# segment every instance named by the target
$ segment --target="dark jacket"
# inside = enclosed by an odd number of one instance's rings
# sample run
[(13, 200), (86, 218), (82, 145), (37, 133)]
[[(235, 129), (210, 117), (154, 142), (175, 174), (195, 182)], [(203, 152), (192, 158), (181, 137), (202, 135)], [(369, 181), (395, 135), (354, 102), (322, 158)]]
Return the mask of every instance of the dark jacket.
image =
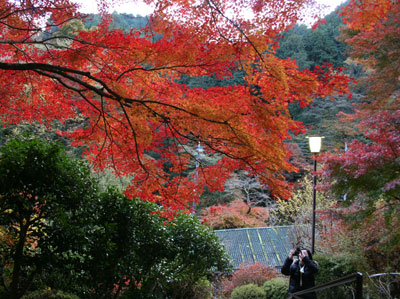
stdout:
[[(293, 260), (288, 257), (285, 262), (281, 269), (281, 273), (285, 275), (290, 275), (289, 288), (289, 295), (296, 292), (310, 288), (315, 286), (315, 275), (318, 271), (318, 266), (313, 260), (308, 257), (303, 257), (304, 267), (304, 273), (300, 273), (300, 261), (293, 263)], [(317, 298), (315, 292), (312, 293), (301, 295), (301, 298), (308, 299), (312, 299)]]

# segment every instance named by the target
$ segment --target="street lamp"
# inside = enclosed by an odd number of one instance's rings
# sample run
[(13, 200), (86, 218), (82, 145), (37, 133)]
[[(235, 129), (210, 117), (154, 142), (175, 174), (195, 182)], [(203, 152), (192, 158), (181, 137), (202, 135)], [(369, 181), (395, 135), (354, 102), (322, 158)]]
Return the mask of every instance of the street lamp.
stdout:
[[(196, 162), (195, 167), (195, 183), (197, 183), (198, 177), (198, 168), (200, 165), (200, 159), (201, 155), (204, 151), (204, 149), (201, 145), (200, 141), (199, 140), (196, 150), (196, 154), (195, 158)], [(193, 214), (195, 213), (196, 205), (195, 201), (193, 201)], [(195, 192), (197, 191), (195, 190), (194, 190)]]
[[(313, 187), (313, 192), (312, 213), (312, 238), (311, 251), (313, 255), (315, 251), (315, 229), (316, 207), (316, 179), (317, 161), (315, 157), (314, 160), (314, 166)], [(308, 137), (309, 141), (309, 144), (311, 153), (319, 153), (321, 149), (322, 139), (324, 137)]]

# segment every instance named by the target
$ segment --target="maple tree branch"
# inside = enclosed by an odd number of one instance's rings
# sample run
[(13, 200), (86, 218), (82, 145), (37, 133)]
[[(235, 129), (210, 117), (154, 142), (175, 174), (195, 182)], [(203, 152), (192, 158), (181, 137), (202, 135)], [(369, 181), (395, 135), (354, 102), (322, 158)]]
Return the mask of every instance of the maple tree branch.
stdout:
[(223, 13), (218, 6), (213, 0), (206, 0), (212, 10), (214, 8), (218, 13), (230, 23), (239, 31), (241, 35), (245, 37), (245, 38), (251, 46), (255, 51), (261, 60), (262, 61), (264, 62), (262, 55), (254, 44), (250, 39), (246, 33), (242, 30), (239, 25), (234, 22)]
[(39, 70), (35, 70), (33, 71), (39, 74), (53, 79), (57, 81), (66, 88), (70, 90), (74, 91), (80, 94), (84, 91), (83, 89), (79, 89), (72, 86), (66, 83), (59, 77), (55, 75), (49, 74), (45, 72)]
[[(195, 141), (199, 141), (198, 138), (193, 137), (191, 138), (187, 136), (183, 136), (170, 122), (167, 122), (165, 125), (168, 129), (171, 134), (171, 135), (175, 137), (180, 136), (186, 139), (187, 140), (197, 142)], [(179, 141), (179, 138), (173, 138), (176, 151), (177, 152), (179, 152), (179, 148), (178, 145), (180, 145), (182, 149), (183, 149), (185, 153), (192, 157), (195, 157), (195, 155), (194, 155), (188, 151), (183, 143)], [(183, 162), (181, 162), (181, 159), (179, 154), (178, 157), (180, 161), (180, 165), (183, 165)]]
[(28, 60), (32, 61), (32, 58), (30, 57), (29, 56), (26, 52), (19, 48), (15, 45), (12, 45), (12, 47), (16, 49), (17, 52), (21, 52), (24, 57)]
[(209, 5), (211, 9), (211, 15), (214, 22), (216, 28), (220, 36), (229, 43), (231, 43), (233, 42), (229, 40), (221, 31), (214, 13), (212, 8), (210, 4)]
[(123, 112), (131, 130), (134, 139), (135, 145), (136, 155), (138, 159), (138, 161), (140, 165), (145, 171), (149, 173), (146, 166), (143, 163), (140, 157), (140, 155), (138, 147), (137, 137), (135, 129), (134, 129), (129, 117), (125, 108), (121, 100), (121, 99), (119, 100), (120, 106)]
[[(154, 104), (168, 107), (172, 109), (180, 111), (207, 122), (228, 126), (232, 131), (232, 132), (240, 142), (236, 143), (231, 140), (226, 140), (233, 144), (245, 146), (245, 144), (236, 133), (236, 130), (230, 125), (228, 121), (220, 121), (209, 119), (198, 114), (174, 105), (152, 100), (140, 100), (120, 97), (117, 93), (113, 91), (102, 81), (93, 76), (88, 72), (81, 71), (59, 66), (55, 66), (38, 63), (12, 64), (7, 63), (0, 63), (0, 69), (17, 70), (30, 70), (38, 72), (45, 76), (53, 78), (68, 88), (82, 95), (83, 90), (75, 88), (66, 83), (60, 78), (54, 75), (51, 75), (51, 73), (57, 74), (90, 90), (101, 96), (118, 101), (121, 107), (133, 135), (136, 147), (136, 152), (139, 163), (146, 172), (148, 170), (141, 160), (137, 145), (138, 145), (136, 133), (125, 108), (126, 103), (137, 103), (144, 106), (153, 113), (168, 122), (168, 117), (159, 113), (155, 110), (151, 108), (148, 104)], [(200, 140), (207, 146), (214, 151), (232, 159), (238, 159), (244, 161), (248, 160), (252, 156), (239, 157), (223, 151), (217, 148), (210, 142), (204, 139)], [(67, 73), (74, 73), (91, 79), (98, 83), (111, 93), (106, 93), (103, 89), (96, 87), (76, 77), (70, 75)], [(171, 126), (177, 134), (182, 137), (196, 142), (195, 138), (183, 135), (175, 128)], [(101, 113), (101, 112), (96, 106), (95, 108)], [(39, 71), (43, 69), (43, 73)], [(246, 164), (250, 165), (248, 161)], [(108, 132), (107, 128), (104, 129)], [(92, 106), (93, 104), (89, 102)]]
[(161, 66), (152, 68), (138, 67), (131, 68), (123, 72), (118, 76), (116, 80), (118, 81), (126, 74), (130, 72), (139, 70), (142, 71), (150, 72), (162, 70), (167, 70), (181, 68), (191, 68), (200, 67), (198, 68), (205, 67), (209, 67), (217, 65), (217, 63), (212, 63), (214, 64), (206, 64), (186, 65), (181, 65)]
[(21, 28), (14, 26), (11, 25), (4, 22), (0, 21), (0, 25), (1, 24), (5, 26), (15, 30), (28, 31), (34, 31), (38, 32), (43, 30), (40, 28)]
[[(104, 129), (105, 134), (106, 133), (110, 131), (106, 129), (106, 123), (110, 129), (111, 127), (108, 122), (107, 117), (112, 119), (122, 124), (123, 124), (120, 120), (116, 118), (111, 114), (107, 112), (104, 108), (104, 102), (101, 96), (101, 109), (99, 108), (88, 99), (83, 93), (84, 90), (78, 89), (71, 86), (64, 82), (61, 78), (54, 75), (54, 76), (38, 70), (34, 71), (42, 75), (47, 76), (56, 80), (65, 87), (76, 92), (91, 106), (96, 110), (98, 111), (99, 115), (99, 119), (101, 118), (103, 119), (105, 128)], [(109, 136), (110, 140), (112, 140), (111, 136), (110, 138)], [(98, 123), (99, 120), (96, 122)]]
[(52, 72), (53, 71), (60, 71), (74, 73), (84, 76), (90, 77), (90, 72), (86, 72), (68, 68), (60, 66), (55, 66), (50, 64), (40, 63), (10, 63), (0, 62), (0, 69), (7, 70), (16, 70), (23, 71), (39, 69)]
[[(21, 66), (26, 65), (31, 66), (25, 69), (23, 67), (17, 70), (30, 70), (41, 69), (48, 72), (55, 73), (83, 86), (84, 87), (100, 95), (111, 99), (116, 100), (121, 97), (115, 92), (110, 88), (109, 88), (105, 82), (93, 76), (88, 72), (81, 71), (60, 66), (55, 66), (46, 64), (36, 63), (27, 63), (25, 64), (20, 64)], [(80, 75), (90, 79), (100, 84), (104, 88), (99, 88), (84, 81), (76, 77), (70, 75), (69, 73)], [(109, 93), (108, 95), (103, 89), (107, 90)], [(0, 63), (0, 70), (2, 67), (2, 63)]]
[[(50, 11), (70, 9), (72, 8), (76, 8), (76, 6), (74, 5), (58, 7), (50, 6), (34, 6), (32, 2), (30, 0), (30, 3), (31, 7), (27, 8), (15, 8), (17, 7), (14, 2), (10, 7), (9, 7), (4, 10), (5, 11), (0, 12), (1, 17), (0, 18), (1, 19), (5, 19), (13, 15), (23, 14), (26, 15), (26, 12), (35, 12), (35, 10), (50, 10)], [(58, 24), (57, 24), (53, 26), (58, 26)], [(4, 15), (3, 16), (4, 13), (8, 13)], [(23, 28), (20, 30), (24, 30)], [(6, 12), (8, 11), (9, 13)]]
[[(7, 70), (32, 71), (41, 70), (48, 72), (57, 74), (63, 77), (81, 85), (87, 89), (92, 91), (99, 95), (122, 103), (121, 100), (128, 103), (138, 103), (143, 105), (148, 104), (154, 104), (171, 108), (175, 110), (180, 111), (205, 121), (216, 124), (227, 125), (227, 121), (220, 121), (209, 119), (198, 114), (182, 108), (178, 106), (153, 100), (139, 100), (130, 98), (122, 97), (110, 88), (108, 87), (106, 83), (87, 72), (61, 66), (57, 66), (41, 63), (8, 63), (0, 62), (0, 69)], [(90, 79), (100, 84), (104, 88), (96, 87), (76, 77), (69, 75), (69, 73), (77, 74)], [(146, 105), (149, 110), (154, 111), (153, 109)], [(44, 75), (50, 77), (50, 74), (43, 74)], [(106, 93), (103, 88), (108, 91), (110, 93)]]
[[(207, 122), (224, 125), (227, 125), (227, 121), (220, 121), (204, 118), (206, 117), (201, 116), (198, 114), (182, 108), (175, 105), (170, 104), (156, 101), (148, 100), (139, 100), (127, 99), (142, 104), (151, 111), (158, 114), (158, 113), (147, 105), (144, 105), (148, 103), (151, 104), (155, 104), (168, 107), (178, 111), (183, 112), (190, 115)], [(164, 119), (168, 119), (168, 117), (163, 117)]]
[[(45, 45), (48, 41), (61, 39), (74, 41), (87, 45), (96, 46), (94, 47), (109, 48), (105, 45), (103, 45), (94, 43), (81, 39), (75, 37), (67, 36), (59, 35), (61, 36), (54, 36), (41, 40), (0, 40), (0, 44), (31, 44), (29, 45), (41, 44)], [(61, 46), (55, 44), (49, 43), (50, 46), (59, 47)], [(71, 50), (70, 48), (66, 47), (64, 48)], [(76, 49), (72, 49), (73, 52)]]
[[(155, 114), (159, 117), (163, 119), (170, 129), (173, 136), (176, 135), (171, 131), (173, 131), (179, 136), (185, 139), (193, 141), (193, 142), (200, 141), (202, 142), (212, 150), (220, 154), (228, 157), (233, 159), (245, 161), (253, 156), (252, 155), (243, 157), (239, 157), (220, 150), (213, 145), (213, 144), (209, 142), (204, 139), (199, 140), (198, 138), (194, 137), (189, 137), (191, 136), (181, 134), (179, 130), (176, 129), (170, 121), (169, 118), (155, 111), (146, 105), (145, 105), (151, 112)], [(213, 137), (212, 139), (217, 141), (216, 144), (222, 143), (218, 140), (228, 141), (232, 145), (241, 146), (245, 146), (245, 142), (241, 141), (237, 134), (236, 129), (231, 126), (226, 120), (223, 124), (229, 127), (232, 132), (239, 142), (235, 142), (231, 139), (215, 138)], [(250, 165), (247, 161), (246, 164)]]
[(244, 160), (250, 157), (238, 157), (223, 151), (222, 151), (215, 147), (214, 146), (213, 144), (207, 141), (203, 138), (200, 139), (193, 136), (184, 135), (178, 130), (174, 127), (172, 123), (169, 122), (168, 125), (175, 133), (175, 134), (183, 138), (194, 142), (199, 141), (203, 143), (209, 148), (215, 152), (233, 159), (240, 160)]

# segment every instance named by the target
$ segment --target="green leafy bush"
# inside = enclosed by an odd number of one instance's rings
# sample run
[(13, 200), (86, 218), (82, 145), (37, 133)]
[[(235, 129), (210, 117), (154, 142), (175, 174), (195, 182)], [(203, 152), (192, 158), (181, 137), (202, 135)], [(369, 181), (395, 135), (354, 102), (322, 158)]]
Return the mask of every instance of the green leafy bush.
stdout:
[[(5, 266), (0, 277), (1, 285), (5, 286), (9, 298), (20, 298), (25, 292), (42, 274), (53, 272), (55, 265), (61, 261), (62, 255), (69, 252), (71, 240), (79, 239), (82, 226), (78, 226), (74, 228), (70, 225), (68, 217), (76, 214), (92, 200), (91, 195), (95, 193), (96, 189), (95, 183), (90, 176), (90, 169), (84, 164), (69, 158), (60, 144), (22, 137), (9, 140), (7, 144), (0, 146), (0, 244), (0, 250), (1, 264)], [(71, 234), (71, 238), (67, 238), (63, 231)], [(77, 259), (83, 257), (72, 252)], [(68, 229), (60, 229), (68, 225)]]
[(318, 262), (319, 268), (318, 274), (316, 276), (316, 285), (322, 284), (336, 279), (341, 278), (347, 275), (357, 273), (357, 268), (358, 258), (352, 255), (344, 254), (316, 254), (313, 259)]
[(265, 282), (262, 288), (264, 291), (267, 299), (286, 299), (288, 295), (288, 282), (285, 280), (281, 278), (275, 278)]
[[(357, 265), (359, 262), (359, 258), (352, 255), (346, 254), (316, 254), (313, 259), (318, 262), (319, 268), (318, 274), (316, 276), (316, 286), (332, 281), (357, 272)], [(328, 289), (318, 292), (317, 291), (318, 298), (324, 299), (345, 298), (351, 293), (351, 288), (354, 288), (354, 284), (350, 284), (339, 287)]]
[(246, 266), (242, 266), (233, 274), (231, 278), (227, 278), (222, 281), (222, 294), (221, 294), (223, 298), (230, 298), (232, 291), (237, 287), (249, 284), (255, 284), (258, 286), (262, 286), (264, 283), (266, 281), (276, 277), (277, 273), (274, 268), (260, 263), (250, 265)]
[[(119, 190), (110, 187), (100, 194), (97, 181), (93, 179), (87, 166), (77, 161), (70, 160), (59, 145), (36, 140), (15, 139), (0, 148), (0, 245), (0, 259), (3, 266), (0, 284), (7, 287), (6, 298), (21, 298), (27, 290), (41, 290), (49, 286), (55, 289), (76, 294), (84, 299), (115, 298), (130, 290), (133, 298), (162, 298), (207, 298), (207, 281), (202, 280), (217, 271), (221, 272), (230, 271), (229, 258), (214, 232), (201, 224), (198, 218), (191, 215), (179, 215), (169, 221), (158, 215), (159, 208), (156, 204), (126, 197)], [(186, 297), (180, 297), (184, 292), (188, 292)], [(26, 247), (14, 245), (22, 243)], [(44, 292), (43, 296), (53, 296)], [(43, 298), (36, 294), (33, 298)]]
[[(164, 292), (163, 297), (165, 298), (184, 299), (188, 298), (205, 299), (212, 299), (212, 287), (210, 282), (206, 278), (202, 278), (197, 281), (191, 280), (189, 276), (186, 280), (184, 279), (179, 280), (164, 287)], [(148, 296), (153, 296), (153, 294), (148, 294)]]
[(79, 299), (79, 297), (75, 295), (71, 294), (68, 294), (61, 291), (57, 291), (46, 289), (44, 290), (38, 290), (30, 293), (22, 297), (22, 299)]
[(231, 295), (231, 299), (265, 299), (265, 294), (262, 288), (258, 286), (255, 284), (247, 284), (249, 285), (245, 285), (235, 288), (233, 291)]

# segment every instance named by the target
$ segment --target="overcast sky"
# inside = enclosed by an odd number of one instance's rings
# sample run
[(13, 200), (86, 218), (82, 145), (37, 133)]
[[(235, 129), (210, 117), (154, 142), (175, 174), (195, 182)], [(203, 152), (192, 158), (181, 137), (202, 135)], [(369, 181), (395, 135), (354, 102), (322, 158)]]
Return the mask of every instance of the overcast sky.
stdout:
[[(117, 6), (110, 9), (112, 11), (116, 11), (120, 13), (129, 13), (135, 15), (140, 15), (144, 16), (150, 14), (153, 9), (144, 4), (139, 0), (135, 1), (130, 0), (119, 0), (121, 1), (116, 1), (121, 3), (125, 2), (125, 4), (121, 4)], [(316, 0), (317, 3), (326, 6), (326, 7), (323, 11), (322, 15), (326, 15), (333, 10), (339, 5), (346, 0)], [(75, 2), (80, 3), (82, 7), (82, 11), (89, 13), (97, 13), (97, 9), (96, 0), (72, 0)]]

